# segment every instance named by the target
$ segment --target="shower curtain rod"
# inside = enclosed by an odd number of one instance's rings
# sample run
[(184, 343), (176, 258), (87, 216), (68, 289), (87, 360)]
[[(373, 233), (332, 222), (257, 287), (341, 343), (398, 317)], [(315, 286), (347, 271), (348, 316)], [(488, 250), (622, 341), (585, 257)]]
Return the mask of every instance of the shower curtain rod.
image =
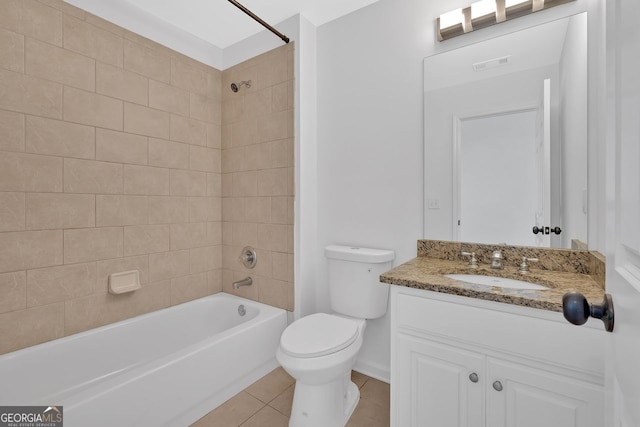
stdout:
[(289, 43), (290, 39), (285, 35), (280, 32), (256, 15), (251, 11), (237, 1), (235, 0), (227, 0), (233, 4), (237, 7), (256, 21), (276, 35), (286, 43)]

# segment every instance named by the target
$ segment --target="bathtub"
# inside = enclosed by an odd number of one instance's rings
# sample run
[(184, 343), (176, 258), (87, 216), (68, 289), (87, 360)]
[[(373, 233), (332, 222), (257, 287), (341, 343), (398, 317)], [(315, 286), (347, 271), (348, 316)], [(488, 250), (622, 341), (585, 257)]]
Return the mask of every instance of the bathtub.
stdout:
[[(0, 356), (0, 405), (32, 405), (63, 406), (65, 427), (162, 426), (188, 426), (232, 396), (278, 366), (275, 356), (281, 334), (287, 324), (287, 314), (283, 310), (223, 293), (211, 296)], [(242, 317), (239, 313), (241, 304), (247, 312)]]

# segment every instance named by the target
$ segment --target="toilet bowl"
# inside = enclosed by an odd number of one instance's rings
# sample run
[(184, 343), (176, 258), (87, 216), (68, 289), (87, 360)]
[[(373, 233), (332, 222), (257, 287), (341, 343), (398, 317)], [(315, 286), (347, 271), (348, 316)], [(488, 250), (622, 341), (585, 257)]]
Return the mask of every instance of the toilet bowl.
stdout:
[(359, 389), (351, 380), (351, 372), (362, 346), (366, 320), (380, 317), (385, 314), (388, 300), (388, 286), (379, 282), (379, 275), (391, 267), (394, 256), (394, 251), (334, 245), (325, 248), (325, 254), (328, 259), (329, 286), (332, 314), (320, 313), (312, 314), (295, 321), (286, 328), (282, 335), (276, 357), (282, 366), (296, 381), (289, 427), (344, 427), (359, 402)]
[(285, 370), (296, 379), (296, 385), (289, 426), (321, 427), (344, 426), (355, 409), (359, 399), (359, 389), (351, 380), (351, 370), (355, 363), (362, 344), (366, 320), (350, 318), (336, 314), (317, 313), (303, 318), (295, 322), (286, 329), (281, 338), (280, 346), (277, 352), (277, 359)]

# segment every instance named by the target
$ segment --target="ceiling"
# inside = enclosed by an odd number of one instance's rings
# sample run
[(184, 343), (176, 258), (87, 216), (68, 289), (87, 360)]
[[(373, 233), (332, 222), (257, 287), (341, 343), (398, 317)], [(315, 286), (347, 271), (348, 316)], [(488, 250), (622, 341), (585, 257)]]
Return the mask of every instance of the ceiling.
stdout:
[[(224, 48), (262, 31), (263, 27), (226, 0), (123, 0), (142, 11), (183, 30), (219, 48)], [(270, 24), (274, 26), (280, 22), (294, 15), (301, 14), (314, 25), (318, 26), (368, 5), (379, 0), (239, 0), (239, 2)]]

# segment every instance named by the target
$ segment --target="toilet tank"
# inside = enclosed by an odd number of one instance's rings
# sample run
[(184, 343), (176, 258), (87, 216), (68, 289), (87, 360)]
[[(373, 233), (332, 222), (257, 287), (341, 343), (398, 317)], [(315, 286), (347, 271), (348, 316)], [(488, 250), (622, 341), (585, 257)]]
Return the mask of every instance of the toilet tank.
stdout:
[(331, 306), (333, 311), (348, 316), (365, 319), (372, 319), (380, 317), (386, 313), (389, 293), (389, 285), (379, 282), (380, 274), (391, 269), (394, 256), (394, 251), (347, 246), (330, 245), (325, 248), (325, 255), (328, 259), (328, 274)]

